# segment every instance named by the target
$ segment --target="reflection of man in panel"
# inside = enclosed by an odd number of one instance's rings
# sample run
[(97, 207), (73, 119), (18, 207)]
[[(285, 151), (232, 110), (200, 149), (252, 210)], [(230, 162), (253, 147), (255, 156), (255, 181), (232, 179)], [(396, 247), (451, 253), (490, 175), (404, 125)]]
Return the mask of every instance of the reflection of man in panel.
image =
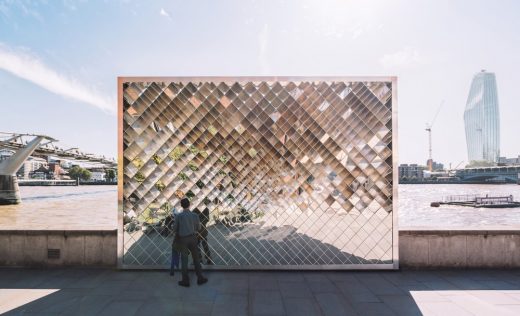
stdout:
[(207, 225), (209, 221), (209, 209), (207, 206), (210, 200), (206, 200), (203, 202), (207, 205), (202, 212), (196, 207), (193, 212), (199, 216), (201, 227), (199, 231), (198, 236), (199, 249), (201, 264), (202, 262), (202, 248), (204, 251), (204, 253), (207, 264), (210, 265), (214, 263), (211, 260), (210, 251), (208, 241), (208, 234)]
[(186, 197), (181, 200), (181, 206), (184, 210), (175, 216), (174, 229), (175, 237), (183, 250), (183, 254), (181, 256), (181, 261), (182, 279), (179, 283), (179, 285), (187, 287), (190, 285), (188, 270), (188, 258), (187, 251), (191, 252), (198, 280), (197, 284), (203, 284), (207, 282), (207, 280), (202, 274), (198, 248), (197, 241), (197, 234), (200, 228), (200, 223), (199, 216), (189, 210), (190, 202)]

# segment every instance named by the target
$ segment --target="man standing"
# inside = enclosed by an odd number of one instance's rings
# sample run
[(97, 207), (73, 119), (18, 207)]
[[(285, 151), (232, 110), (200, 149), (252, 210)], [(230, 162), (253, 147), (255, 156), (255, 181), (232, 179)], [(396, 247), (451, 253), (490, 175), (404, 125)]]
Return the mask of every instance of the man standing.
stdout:
[(181, 260), (182, 280), (177, 283), (181, 286), (188, 287), (190, 284), (188, 272), (188, 256), (187, 251), (191, 252), (198, 280), (197, 281), (198, 286), (209, 281), (202, 274), (197, 241), (197, 234), (200, 228), (200, 221), (198, 216), (189, 210), (190, 204), (189, 200), (186, 198), (181, 199), (181, 206), (184, 210), (175, 216), (174, 231), (176, 239), (183, 249), (183, 253), (181, 255)]

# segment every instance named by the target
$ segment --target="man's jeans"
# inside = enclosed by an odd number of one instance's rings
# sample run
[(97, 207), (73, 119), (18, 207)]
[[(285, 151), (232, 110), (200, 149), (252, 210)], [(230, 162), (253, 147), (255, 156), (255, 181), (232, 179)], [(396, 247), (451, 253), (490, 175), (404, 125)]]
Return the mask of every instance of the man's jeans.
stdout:
[(188, 269), (188, 251), (191, 252), (192, 257), (195, 267), (196, 274), (199, 280), (203, 277), (202, 274), (200, 261), (198, 247), (197, 239), (196, 235), (189, 235), (191, 236), (180, 237), (178, 242), (182, 245), (183, 249), (181, 256), (181, 262), (182, 280), (188, 282), (189, 282)]

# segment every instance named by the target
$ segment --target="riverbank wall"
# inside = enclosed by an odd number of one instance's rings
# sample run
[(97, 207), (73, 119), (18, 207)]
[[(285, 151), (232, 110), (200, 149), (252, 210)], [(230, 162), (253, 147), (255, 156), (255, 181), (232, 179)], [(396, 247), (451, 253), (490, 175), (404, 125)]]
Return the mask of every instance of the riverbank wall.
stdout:
[(0, 266), (23, 267), (84, 266), (97, 267), (115, 267), (117, 262), (117, 229), (112, 230), (6, 230), (0, 231)]
[(464, 269), (487, 268), (520, 268), (520, 229), (499, 228), (467, 229), (436, 229), (400, 228), (399, 243), (400, 265), (401, 269)]
[[(499, 228), (489, 229), (428, 229), (402, 228), (399, 234), (399, 263), (401, 269), (443, 269), (520, 268), (520, 229), (503, 229)], [(74, 231), (58, 230), (8, 230), (0, 231), (0, 266), (21, 267), (54, 267), (59, 266), (94, 267), (117, 268), (117, 230), (78, 230)]]

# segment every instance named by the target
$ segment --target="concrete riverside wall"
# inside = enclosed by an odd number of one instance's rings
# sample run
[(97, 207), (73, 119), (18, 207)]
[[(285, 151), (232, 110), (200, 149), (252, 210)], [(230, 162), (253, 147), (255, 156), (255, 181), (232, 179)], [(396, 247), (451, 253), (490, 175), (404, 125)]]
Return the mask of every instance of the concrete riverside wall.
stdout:
[[(444, 230), (414, 229), (401, 229), (399, 233), (399, 260), (401, 269), (469, 268), (520, 268), (520, 230), (504, 230), (500, 229), (488, 230), (483, 229), (475, 230)], [(98, 266), (115, 268), (117, 264), (117, 230), (81, 231), (46, 230), (5, 230), (0, 232), (0, 266), (22, 266), (26, 267), (41, 266)], [(60, 249), (61, 253), (60, 259), (47, 259), (47, 249)]]
[[(117, 230), (81, 231), (47, 230), (2, 230), (0, 233), (0, 266), (21, 266), (26, 267), (49, 266), (106, 266), (115, 267), (117, 263)], [(48, 249), (60, 249), (60, 259), (52, 259), (48, 258)]]
[(405, 269), (463, 268), (520, 268), (520, 230), (509, 230), (499, 229), (487, 230), (483, 229), (475, 230), (431, 230), (401, 229), (399, 235), (399, 252), (400, 268)]

